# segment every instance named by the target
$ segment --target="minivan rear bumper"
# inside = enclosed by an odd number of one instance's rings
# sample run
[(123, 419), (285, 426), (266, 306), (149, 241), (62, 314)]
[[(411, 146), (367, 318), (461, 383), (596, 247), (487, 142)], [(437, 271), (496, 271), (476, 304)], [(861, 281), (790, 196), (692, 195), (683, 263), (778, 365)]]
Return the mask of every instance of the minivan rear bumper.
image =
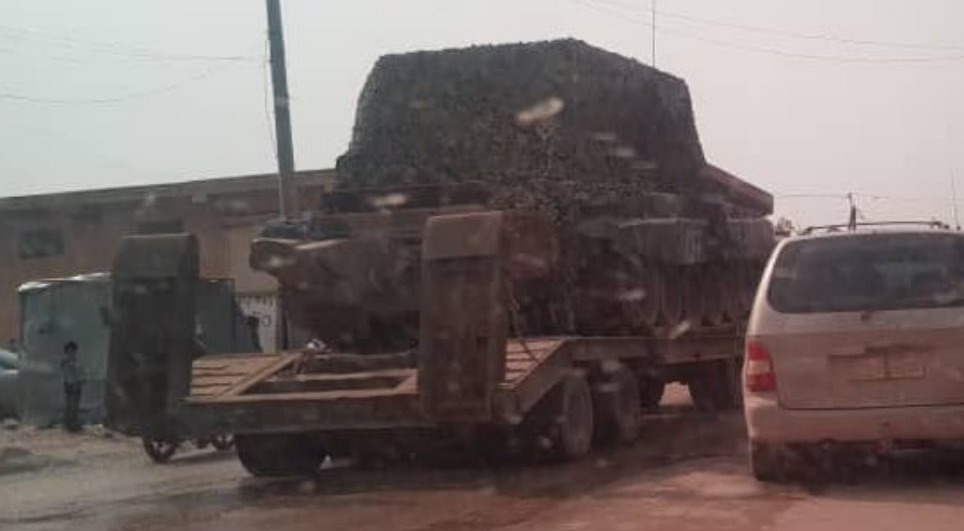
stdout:
[(744, 411), (750, 440), (755, 442), (804, 443), (832, 441), (839, 442), (857, 442), (915, 440), (964, 440), (964, 405), (934, 406), (917, 406), (881, 408), (815, 410), (788, 410), (780, 407), (775, 395), (756, 395), (747, 393), (744, 399)]

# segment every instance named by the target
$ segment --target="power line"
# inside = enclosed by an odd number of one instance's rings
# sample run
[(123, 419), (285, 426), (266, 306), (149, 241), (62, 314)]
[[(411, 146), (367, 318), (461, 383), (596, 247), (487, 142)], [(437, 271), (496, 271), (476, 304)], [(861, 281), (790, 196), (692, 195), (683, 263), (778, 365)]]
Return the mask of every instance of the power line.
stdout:
[[(260, 60), (256, 57), (241, 55), (210, 55), (188, 54), (174, 54), (153, 50), (148, 48), (101, 41), (91, 41), (29, 29), (6, 26), (0, 25), (0, 33), (17, 36), (22, 39), (31, 39), (56, 45), (75, 51), (79, 49), (90, 52), (124, 57), (160, 61), (222, 62), (255, 62)], [(5, 51), (14, 51), (7, 48)]]
[[(960, 55), (896, 58), (898, 57), (882, 58), (876, 58), (800, 53), (773, 48), (755, 46), (702, 36), (691, 32), (663, 26), (658, 26), (654, 31), (682, 37), (724, 47), (791, 58), (853, 64), (906, 64), (946, 62), (964, 60), (964, 54)], [(617, 16), (627, 22), (645, 26), (652, 27), (650, 22), (618, 10), (608, 5), (593, 3), (587, 0), (569, 0), (585, 7)]]
[(90, 104), (94, 105), (118, 103), (130, 100), (150, 97), (175, 91), (189, 84), (206, 79), (228, 68), (231, 63), (208, 68), (196, 75), (183, 80), (177, 83), (129, 93), (121, 95), (101, 98), (48, 98), (31, 96), (12, 92), (0, 92), (0, 99), (40, 104), (55, 104), (59, 105), (82, 104)]
[[(942, 44), (934, 44), (852, 38), (823, 33), (805, 33), (788, 30), (743, 24), (684, 14), (659, 10), (658, 16), (739, 30), (750, 32), (777, 35), (804, 40), (819, 40), (855, 46), (864, 46), (911, 49), (938, 51), (949, 51), (964, 52), (964, 45)], [(633, 10), (636, 6), (615, 0), (600, 0), (605, 3)]]
[(875, 202), (880, 201), (887, 201), (919, 205), (924, 204), (928, 205), (941, 203), (947, 200), (943, 197), (916, 197), (875, 194), (859, 192), (851, 192), (849, 193), (799, 193), (773, 194), (776, 199), (783, 200), (811, 199), (824, 200), (842, 200), (863, 199)]
[[(231, 67), (238, 66), (238, 62), (219, 62), (199, 72), (195, 75), (184, 79), (176, 83), (161, 86), (114, 96), (97, 98), (50, 98), (33, 96), (20, 93), (0, 90), (0, 100), (6, 100), (17, 101), (26, 103), (60, 105), (85, 104), (94, 105), (120, 103), (125, 101), (150, 97), (175, 91), (191, 83), (202, 81)], [(260, 41), (255, 47), (261, 47)]]
[(819, 194), (797, 193), (792, 193), (790, 194), (772, 194), (779, 199), (791, 198), (812, 199), (810, 198), (819, 199), (825, 199), (829, 198), (836, 199), (844, 199), (848, 196), (845, 194)]

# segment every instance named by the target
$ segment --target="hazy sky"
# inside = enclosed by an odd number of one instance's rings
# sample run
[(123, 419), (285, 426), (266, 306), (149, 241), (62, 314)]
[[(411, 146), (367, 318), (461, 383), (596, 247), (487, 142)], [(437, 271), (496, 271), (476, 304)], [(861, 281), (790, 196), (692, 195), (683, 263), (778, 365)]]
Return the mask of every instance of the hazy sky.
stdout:
[[(957, 148), (964, 133), (964, 38), (960, 30), (964, 6), (959, 0), (809, 0), (658, 0), (656, 66), (688, 80), (704, 150), (711, 161), (778, 195), (777, 211), (803, 224), (844, 221), (847, 191), (858, 193), (858, 203), (868, 219), (936, 217), (951, 221), (951, 175), (957, 172), (964, 197), (964, 153)], [(262, 0), (5, 0), (0, 7), (0, 196), (270, 172), (274, 167), (265, 93), (265, 8)], [(297, 165), (301, 169), (329, 167), (348, 144), (357, 94), (374, 60), (382, 53), (571, 36), (650, 63), (649, 0), (353, 0), (349, 1), (283, 0)]]

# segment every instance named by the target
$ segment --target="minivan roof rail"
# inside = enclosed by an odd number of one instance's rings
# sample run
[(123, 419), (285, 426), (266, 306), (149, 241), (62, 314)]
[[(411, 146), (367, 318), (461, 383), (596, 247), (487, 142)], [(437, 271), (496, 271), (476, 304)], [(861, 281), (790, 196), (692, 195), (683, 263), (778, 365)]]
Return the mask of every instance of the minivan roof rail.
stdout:
[(893, 221), (867, 222), (852, 224), (841, 224), (818, 226), (811, 226), (804, 229), (799, 233), (802, 235), (810, 235), (817, 231), (833, 232), (844, 231), (853, 231), (857, 228), (864, 227), (891, 226), (924, 226), (936, 229), (950, 229), (950, 226), (940, 221), (933, 220), (931, 221)]

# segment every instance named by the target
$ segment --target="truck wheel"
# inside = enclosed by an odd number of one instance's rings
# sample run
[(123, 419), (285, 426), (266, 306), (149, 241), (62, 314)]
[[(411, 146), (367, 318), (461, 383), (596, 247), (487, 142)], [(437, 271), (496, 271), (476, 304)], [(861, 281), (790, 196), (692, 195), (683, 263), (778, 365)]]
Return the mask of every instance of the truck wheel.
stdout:
[(577, 374), (569, 374), (555, 386), (535, 407), (528, 416), (527, 429), (532, 440), (533, 451), (541, 455), (548, 455), (552, 460), (567, 461), (578, 459), (588, 453), (591, 447), (594, 426), (592, 396), (590, 388), (584, 376)]
[(155, 439), (145, 436), (142, 440), (142, 445), (145, 452), (153, 462), (160, 464), (167, 463), (174, 454), (179, 446), (179, 442), (165, 439)]
[(619, 365), (616, 369), (594, 384), (592, 399), (594, 408), (593, 417), (595, 421), (594, 432), (597, 442), (604, 445), (615, 444), (630, 444), (638, 438), (640, 426), (640, 394), (636, 376), (633, 372), (623, 365)]
[(246, 470), (254, 476), (259, 477), (314, 476), (325, 457), (324, 451), (305, 436), (286, 434), (249, 434), (247, 435), (236, 435), (234, 439), (239, 459)]
[(726, 360), (720, 360), (711, 362), (704, 362), (693, 368), (688, 381), (688, 389), (693, 402), (697, 409), (704, 411), (716, 411), (729, 410), (739, 406), (741, 402), (740, 384), (733, 367), (733, 362)]
[(778, 452), (768, 444), (755, 442), (751, 442), (749, 449), (749, 464), (753, 475), (756, 480), (763, 482), (781, 482), (786, 481), (786, 477), (784, 464)]

